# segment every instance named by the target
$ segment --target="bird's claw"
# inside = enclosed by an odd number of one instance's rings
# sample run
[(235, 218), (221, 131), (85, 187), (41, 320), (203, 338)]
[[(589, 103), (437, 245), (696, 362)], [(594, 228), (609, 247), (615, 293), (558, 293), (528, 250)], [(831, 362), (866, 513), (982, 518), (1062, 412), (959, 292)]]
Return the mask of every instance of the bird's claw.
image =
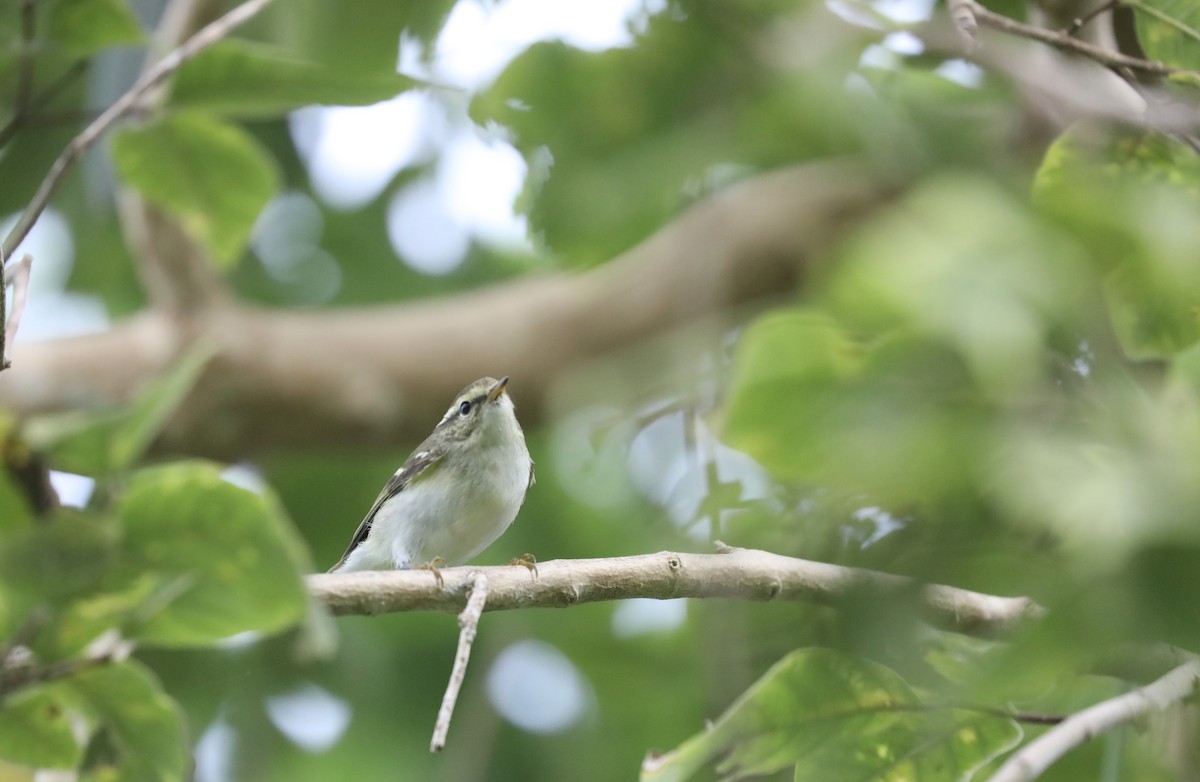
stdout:
[(431, 572), (435, 579), (439, 589), (444, 588), (444, 579), (438, 567), (443, 566), (447, 563), (441, 556), (436, 556), (428, 562), (418, 565), (417, 569), (423, 570)]
[(512, 559), (508, 564), (511, 566), (519, 566), (527, 568), (536, 579), (538, 575), (536, 556), (526, 552), (523, 556)]

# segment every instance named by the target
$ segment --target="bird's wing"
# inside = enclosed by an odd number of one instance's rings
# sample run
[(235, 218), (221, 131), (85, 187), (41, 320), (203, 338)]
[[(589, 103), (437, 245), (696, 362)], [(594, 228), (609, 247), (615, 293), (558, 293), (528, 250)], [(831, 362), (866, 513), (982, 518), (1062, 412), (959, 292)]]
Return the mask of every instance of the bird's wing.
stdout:
[(414, 452), (389, 480), (356, 530), (343, 556), (328, 572), (334, 572), (344, 564), (352, 552), (367, 539), (375, 517), (381, 506), (389, 499), (428, 473), (429, 468), (439, 462), (443, 454), (440, 449), (424, 448)]

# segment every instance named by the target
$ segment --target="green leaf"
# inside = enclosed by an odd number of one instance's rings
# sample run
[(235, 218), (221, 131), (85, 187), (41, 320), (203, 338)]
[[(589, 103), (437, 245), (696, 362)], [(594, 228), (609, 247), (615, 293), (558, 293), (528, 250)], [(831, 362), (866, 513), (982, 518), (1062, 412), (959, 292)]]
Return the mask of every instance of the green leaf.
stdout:
[(1104, 289), (1114, 328), (1123, 350), (1131, 357), (1141, 359), (1168, 357), (1200, 340), (1200, 270), (1194, 262), (1194, 249), (1200, 241), (1200, 229), (1193, 217), (1200, 204), (1200, 159), (1185, 145), (1154, 132), (1104, 134), (1086, 126), (1078, 126), (1057, 140), (1048, 151), (1035, 181), (1034, 197), (1040, 208), (1072, 226), (1079, 237), (1089, 242), (1093, 257), (1105, 270)]
[(8, 536), (0, 542), (0, 581), (33, 600), (65, 604), (76, 598), (91, 594), (101, 586), (114, 562), (114, 541), (111, 528), (98, 518), (72, 509), (62, 509), (51, 519), (20, 533)]
[(167, 372), (149, 383), (129, 409), (121, 412), (89, 413), (79, 411), (33, 419), (27, 426), (26, 435), (39, 451), (49, 451), (54, 468), (73, 473), (98, 477), (129, 468), (143, 456), (169, 418), (190, 391), (214, 353), (213, 344), (202, 341), (196, 344)]
[(976, 385), (990, 396), (1007, 397), (1024, 394), (1041, 378), (1043, 337), (1056, 323), (1076, 313), (1075, 303), (1085, 270), (1081, 246), (1031, 213), (1026, 204), (981, 178), (957, 176), (934, 177), (907, 196), (897, 208), (885, 212), (850, 241), (835, 277), (832, 294), (848, 322), (871, 334), (904, 328), (951, 347), (971, 370)]
[(813, 649), (793, 652), (770, 669), (728, 709), (714, 725), (643, 768), (642, 782), (673, 782), (689, 778), (719, 755), (726, 754), (717, 771), (733, 779), (796, 767), (796, 778), (838, 782), (903, 779), (924, 780), (966, 780), (985, 763), (1013, 746), (1020, 739), (1020, 730), (1010, 719), (951, 709), (931, 709), (922, 704), (909, 686), (894, 671), (872, 662), (827, 650)]
[(140, 663), (131, 660), (79, 672), (66, 683), (84, 699), (98, 730), (104, 731), (103, 737), (113, 749), (88, 770), (93, 779), (167, 782), (183, 779), (188, 762), (180, 710), (173, 700), (166, 695), (154, 675)]
[[(1190, 401), (1193, 405), (1200, 397), (1200, 344), (1196, 344), (1176, 355), (1171, 363), (1170, 378), (1174, 387), (1184, 389), (1190, 394)], [(1177, 407), (1179, 402), (1174, 402)]]
[(50, 3), (47, 18), (47, 36), (59, 45), (67, 56), (82, 58), (90, 56), (108, 47), (138, 44), (143, 40), (143, 32), (129, 4), (123, 0), (54, 0)]
[(902, 780), (916, 782), (959, 782), (971, 779), (979, 769), (1017, 744), (1023, 736), (1019, 726), (1011, 720), (992, 715), (953, 709), (909, 715), (873, 738), (842, 734), (795, 765), (795, 781), (802, 782), (819, 779), (823, 782), (857, 782)]
[(797, 479), (816, 479), (822, 470), (822, 448), (811, 446), (820, 439), (813, 434), (821, 429), (845, 379), (859, 371), (863, 350), (846, 336), (830, 317), (820, 313), (799, 310), (770, 313), (753, 324), (741, 338), (725, 428), (725, 439), (733, 446), (749, 453), (778, 474)]
[(125, 130), (114, 137), (112, 147), (115, 166), (124, 180), (138, 189), (146, 198), (177, 218), (189, 234), (208, 248), (218, 261), (227, 266), (239, 259), (257, 216), (278, 187), (278, 172), (270, 155), (244, 130), (196, 110), (166, 117), (149, 126)]
[(358, 72), (342, 70), (290, 57), (270, 47), (239, 40), (228, 40), (215, 45), (184, 65), (175, 78), (170, 99), (172, 105), (248, 117), (276, 117), (302, 106), (314, 104), (367, 105), (390, 99), (415, 85), (414, 79), (392, 72)]
[(1200, 6), (1192, 0), (1128, 0), (1126, 4), (1135, 9), (1135, 21), (1139, 42), (1149, 58), (1177, 67), (1195, 70), (1200, 69)]
[(82, 748), (74, 737), (70, 721), (70, 712), (63, 692), (57, 688), (38, 686), (18, 691), (0, 701), (0, 760), (31, 767), (62, 769), (76, 767), (82, 756)]
[(456, 4), (451, 0), (342, 0), (332, 4), (324, 0), (293, 0), (287, 4), (268, 9), (266, 16), (279, 18), (277, 26), (285, 31), (289, 49), (302, 52), (302, 58), (333, 68), (365, 74), (395, 72), (399, 42), (410, 46), (412, 36), (424, 44), (429, 52), (447, 16)]
[(135, 570), (157, 576), (175, 590), (175, 595), (130, 632), (141, 641), (168, 646), (203, 645), (248, 630), (276, 632), (302, 619), (306, 609), (306, 591), (300, 575), (307, 565), (304, 548), (277, 502), (223, 481), (216, 465), (192, 462), (143, 470), (133, 478), (117, 510), (126, 560)]
[(1176, 267), (1172, 264), (1157, 263), (1155, 257), (1130, 257), (1125, 267), (1115, 270), (1105, 281), (1105, 291), (1115, 331), (1127, 356), (1140, 359), (1169, 357), (1200, 341), (1200, 270)]

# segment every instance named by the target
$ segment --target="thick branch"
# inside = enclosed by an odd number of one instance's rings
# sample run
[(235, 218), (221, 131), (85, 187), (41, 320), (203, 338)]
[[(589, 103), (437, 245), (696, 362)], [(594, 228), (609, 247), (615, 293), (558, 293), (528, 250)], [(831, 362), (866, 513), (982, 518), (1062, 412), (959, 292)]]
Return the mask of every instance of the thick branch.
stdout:
[(309, 591), (338, 615), (420, 611), (454, 612), (461, 610), (476, 572), (485, 573), (489, 584), (487, 611), (540, 607), (560, 608), (584, 603), (635, 598), (726, 598), (761, 601), (784, 600), (831, 605), (869, 593), (915, 596), (926, 619), (939, 627), (973, 635), (990, 636), (1003, 634), (1024, 621), (1040, 616), (1044, 610), (1028, 598), (993, 596), (947, 586), (925, 586), (899, 576), (788, 557), (758, 550), (729, 549), (719, 554), (693, 554), (669, 552), (607, 559), (555, 560), (538, 564), (536, 576), (524, 567), (459, 567), (440, 570), (446, 586), (439, 588), (433, 576), (423, 571), (384, 571), (309, 575)]
[[(589, 273), (529, 278), (453, 297), (403, 305), (318, 312), (276, 312), (227, 304), (212, 308), (194, 327), (218, 345), (219, 352), (182, 412), (167, 425), (160, 449), (233, 458), (270, 448), (370, 442), (413, 443), (425, 436), (446, 405), (446, 396), (475, 376), (508, 374), (523, 423), (534, 424), (546, 410), (557, 380), (590, 361), (683, 324), (723, 314), (741, 304), (794, 290), (807, 263), (886, 197), (891, 188), (854, 165), (828, 162), (781, 170), (738, 184), (697, 205), (626, 254)], [(17, 347), (14, 366), (0, 386), (0, 404), (24, 413), (123, 404), (180, 353), (188, 336), (153, 316), (142, 315), (103, 334)]]
[(1002, 767), (990, 778), (989, 782), (1029, 782), (1041, 776), (1047, 768), (1072, 749), (1101, 734), (1153, 712), (1159, 712), (1193, 694), (1200, 683), (1200, 661), (1192, 660), (1174, 669), (1153, 683), (1092, 706), (1069, 717), (1060, 724), (1028, 744), (1008, 759)]

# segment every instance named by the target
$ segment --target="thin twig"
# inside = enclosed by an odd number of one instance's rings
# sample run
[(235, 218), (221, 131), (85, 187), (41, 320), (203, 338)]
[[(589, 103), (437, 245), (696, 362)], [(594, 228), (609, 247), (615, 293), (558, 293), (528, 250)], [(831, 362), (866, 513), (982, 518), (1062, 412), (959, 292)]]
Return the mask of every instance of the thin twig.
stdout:
[[(923, 711), (951, 710), (968, 711), (1012, 720), (1029, 724), (1050, 725), (1056, 725), (1068, 719), (1065, 715), (1015, 710), (969, 702), (950, 702), (941, 704), (937, 703), (920, 704), (914, 708), (907, 706), (907, 710)], [(899, 706), (898, 709), (906, 711), (906, 706)]]
[(46, 683), (69, 677), (86, 670), (127, 659), (134, 649), (134, 643), (123, 638), (115, 631), (110, 630), (100, 636), (88, 645), (81, 657), (44, 664), (29, 663), (9, 668), (0, 668), (0, 701), (17, 691), (34, 685)]
[(1029, 782), (1041, 776), (1047, 768), (1072, 749), (1101, 734), (1152, 712), (1163, 711), (1169, 706), (1188, 697), (1195, 691), (1200, 680), (1200, 661), (1192, 660), (1174, 669), (1153, 683), (1097, 704), (1073, 715), (1028, 744), (1008, 759), (988, 782)]
[(436, 753), (444, 748), (455, 705), (463, 683), (472, 647), (477, 631), (478, 623), (487, 601), (489, 588), (487, 576), (481, 572), (475, 572), (470, 597), (463, 611), (459, 614), (460, 636), (451, 675), (436, 719), (434, 731), (429, 750)]
[(758, 550), (729, 548), (725, 554), (696, 554), (669, 552), (603, 559), (557, 560), (539, 563), (539, 577), (532, 580), (523, 567), (443, 568), (444, 589), (438, 589), (425, 573), (413, 571), (374, 571), (309, 575), (307, 581), (311, 595), (327, 604), (335, 615), (367, 615), (406, 611), (458, 611), (463, 605), (476, 572), (489, 577), (488, 611), (538, 607), (567, 607), (584, 603), (635, 598), (725, 598), (764, 601), (796, 601), (832, 605), (870, 593), (911, 601), (915, 609), (935, 626), (981, 637), (1001, 635), (1045, 612), (1029, 598), (993, 596), (947, 586), (925, 585), (901, 576), (789, 557)]
[(11, 256), (43, 211), (67, 172), (82, 156), (113, 124), (136, 106), (143, 95), (153, 89), (176, 71), (180, 66), (200, 52), (223, 38), (233, 30), (253, 17), (269, 4), (272, 0), (248, 0), (200, 30), (183, 44), (167, 54), (137, 80), (133, 86), (69, 143), (57, 159), (19, 219), (0, 247), (5, 257)]
[[(82, 59), (76, 61), (59, 77), (40, 93), (30, 99), (27, 110), (22, 112), (14, 112), (6, 123), (0, 127), (0, 147), (5, 146), (20, 129), (35, 125), (34, 119), (41, 120), (36, 124), (44, 126), (48, 118), (40, 115), (42, 109), (49, 104), (86, 71), (87, 61)], [(94, 112), (79, 111), (70, 115), (73, 120), (88, 119), (98, 115)]]
[(992, 12), (973, 0), (962, 0), (969, 5), (979, 23), (997, 30), (1032, 39), (1062, 49), (1068, 50), (1085, 56), (1114, 69), (1124, 67), (1136, 71), (1158, 75), (1184, 74), (1200, 79), (1200, 72), (1168, 65), (1161, 62), (1141, 59), (1106, 49), (1068, 35), (1014, 20), (1006, 16)]
[(946, 702), (935, 702), (892, 703), (860, 708), (860, 713), (933, 713), (953, 711), (974, 713), (1031, 724), (1048, 725), (1057, 725), (1069, 718), (1065, 715), (1027, 712), (969, 702), (954, 701)]
[[(9, 276), (5, 256), (0, 251), (0, 372), (8, 367), (7, 354), (8, 339), (7, 334), (7, 283), (3, 282)], [(1, 664), (4, 657), (0, 657)]]
[[(3, 330), (0, 334), (0, 369), (7, 369), (10, 364), (8, 357), (9, 347), (14, 344), (26, 303), (33, 258), (27, 252), (17, 264), (3, 264), (3, 289), (0, 289), (0, 294), (5, 294), (7, 285), (11, 283), (13, 287), (13, 304), (11, 314), (5, 313), (4, 304), (0, 304), (0, 319), (7, 318), (3, 326)], [(6, 295), (0, 297), (6, 300)]]
[(15, 117), (23, 116), (28, 109), (36, 61), (35, 48), (36, 0), (22, 0), (21, 9), (21, 52), (18, 70), (13, 112)]
[(1063, 30), (1063, 34), (1069, 36), (1073, 36), (1094, 19), (1107, 11), (1111, 11), (1121, 5), (1122, 0), (1109, 0), (1098, 5), (1086, 14), (1073, 20), (1072, 24)]
[(50, 611), (44, 606), (37, 606), (32, 610), (10, 638), (0, 644), (0, 677), (9, 664), (10, 657), (16, 649), (27, 646), (34, 641), (50, 619)]
[(1051, 725), (1058, 725), (1065, 721), (1067, 717), (1063, 715), (1038, 713), (1021, 711), (1009, 712), (1009, 716), (1016, 721), (1030, 724)]

